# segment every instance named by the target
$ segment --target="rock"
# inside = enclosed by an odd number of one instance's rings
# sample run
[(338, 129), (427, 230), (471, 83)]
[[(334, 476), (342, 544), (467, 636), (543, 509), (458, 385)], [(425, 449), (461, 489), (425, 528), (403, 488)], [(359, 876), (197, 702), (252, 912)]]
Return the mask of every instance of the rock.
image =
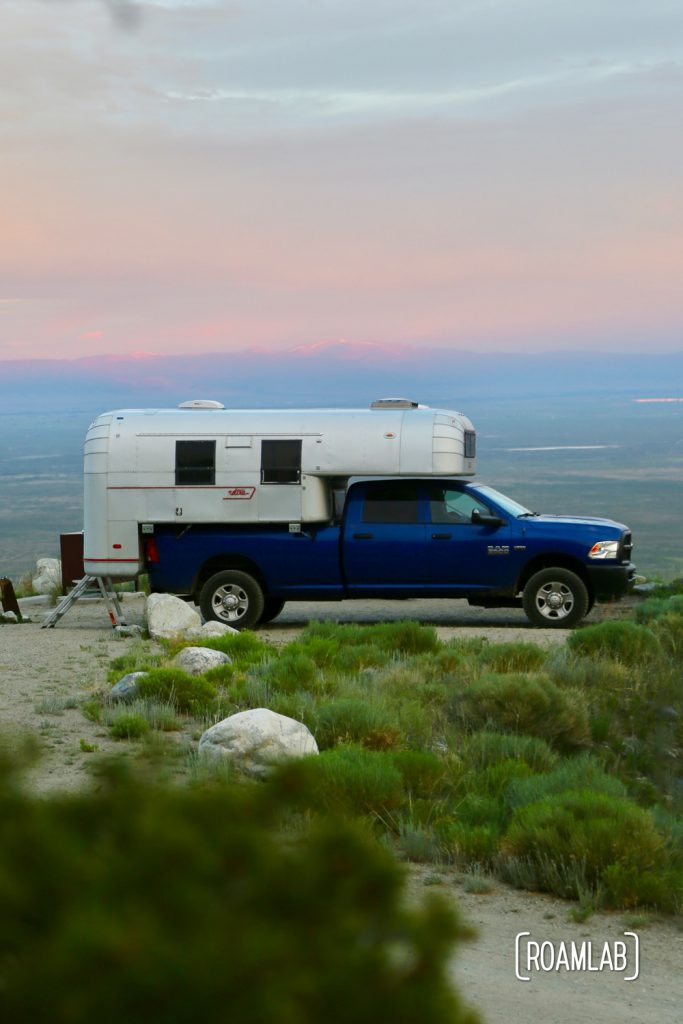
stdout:
[(202, 736), (199, 743), (200, 754), (212, 757), (225, 757), (243, 772), (251, 777), (260, 778), (266, 776), (273, 767), (288, 760), (318, 753), (318, 746), (312, 734), (304, 724), (265, 708), (258, 708), (232, 715), (211, 727)]
[(124, 625), (123, 624), (115, 626), (113, 631), (117, 636), (122, 638), (139, 637), (142, 635), (142, 627), (135, 624), (128, 624)]
[(204, 623), (198, 628), (191, 628), (185, 631), (185, 639), (198, 639), (210, 637), (217, 637), (229, 634), (237, 635), (240, 632), (227, 624), (214, 621), (209, 621)]
[(116, 702), (129, 703), (136, 699), (139, 695), (138, 680), (148, 674), (142, 671), (129, 673), (120, 679), (113, 687), (108, 695), (110, 700)]
[(195, 647), (189, 646), (180, 651), (173, 660), (173, 665), (194, 676), (200, 675), (212, 668), (231, 662), (229, 656), (219, 651), (203, 647)]
[(153, 594), (148, 597), (146, 604), (146, 614), (148, 629), (151, 637), (158, 639), (176, 639), (183, 638), (187, 630), (201, 627), (201, 618), (197, 612), (184, 601), (172, 595), (166, 594)]
[(10, 623), (17, 623), (18, 619), (16, 613), (12, 611), (5, 611), (0, 613), (0, 622), (9, 624)]
[(44, 595), (53, 594), (56, 590), (61, 594), (62, 582), (61, 563), (59, 559), (51, 558), (39, 558), (36, 563), (36, 573), (32, 580), (32, 584), (34, 591), (38, 594)]
[(635, 585), (632, 589), (634, 594), (647, 596), (657, 589), (658, 584), (650, 582), (643, 582)]

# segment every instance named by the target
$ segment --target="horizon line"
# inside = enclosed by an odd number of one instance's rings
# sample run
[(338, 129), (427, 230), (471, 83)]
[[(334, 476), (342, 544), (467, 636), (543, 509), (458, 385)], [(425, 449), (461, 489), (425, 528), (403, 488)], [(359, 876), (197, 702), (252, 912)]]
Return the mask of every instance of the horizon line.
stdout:
[(572, 348), (566, 347), (550, 350), (542, 350), (522, 348), (490, 349), (463, 347), (452, 347), (435, 343), (423, 345), (400, 342), (396, 343), (340, 340), (288, 346), (250, 345), (240, 348), (158, 353), (138, 350), (122, 353), (114, 351), (63, 357), (43, 356), (7, 356), (0, 354), (0, 365), (14, 363), (36, 363), (69, 364), (106, 361), (127, 362), (192, 358), (196, 359), (266, 354), (272, 356), (314, 357), (335, 350), (355, 351), (359, 354), (373, 352), (388, 352), (419, 356), (428, 350), (456, 356), (487, 357), (510, 357), (523, 356), (543, 359), (566, 356), (579, 357), (586, 356), (607, 358), (616, 354), (622, 357), (640, 357), (655, 358), (681, 355), (680, 350), (666, 349), (653, 351), (649, 349), (637, 349), (615, 350), (611, 348), (597, 351), (593, 348)]

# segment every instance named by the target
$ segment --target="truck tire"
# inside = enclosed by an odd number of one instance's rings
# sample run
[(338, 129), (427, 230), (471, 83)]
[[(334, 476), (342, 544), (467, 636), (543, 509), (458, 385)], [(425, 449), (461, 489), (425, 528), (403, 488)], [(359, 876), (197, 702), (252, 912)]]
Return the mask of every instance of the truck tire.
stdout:
[(545, 628), (571, 628), (583, 619), (588, 612), (589, 602), (588, 590), (583, 582), (575, 573), (563, 568), (551, 568), (539, 571), (530, 578), (523, 590), (523, 608), (528, 618), (534, 626)]
[(258, 582), (249, 574), (236, 570), (225, 570), (210, 577), (201, 589), (199, 601), (200, 608), (205, 619), (218, 621), (239, 630), (252, 627), (258, 623), (262, 615), (264, 607), (264, 594)]
[(264, 609), (259, 621), (262, 625), (275, 619), (282, 611), (285, 605), (285, 601), (280, 599), (270, 598), (266, 597), (264, 603)]

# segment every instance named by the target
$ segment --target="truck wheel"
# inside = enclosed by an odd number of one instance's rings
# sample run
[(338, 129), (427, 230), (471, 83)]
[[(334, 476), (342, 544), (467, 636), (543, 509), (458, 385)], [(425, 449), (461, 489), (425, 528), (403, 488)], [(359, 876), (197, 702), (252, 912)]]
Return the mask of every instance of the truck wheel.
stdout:
[(260, 620), (264, 607), (264, 595), (260, 586), (253, 577), (243, 572), (235, 570), (226, 570), (213, 575), (203, 586), (200, 593), (199, 604), (205, 619), (224, 623), (238, 630), (252, 627)]
[(571, 628), (584, 618), (588, 611), (589, 597), (585, 584), (574, 572), (560, 568), (543, 569), (533, 575), (527, 583), (523, 592), (523, 609), (533, 625), (546, 628)]
[(283, 600), (266, 597), (264, 603), (264, 609), (260, 619), (261, 624), (267, 623), (275, 619), (282, 611), (285, 605), (285, 601)]

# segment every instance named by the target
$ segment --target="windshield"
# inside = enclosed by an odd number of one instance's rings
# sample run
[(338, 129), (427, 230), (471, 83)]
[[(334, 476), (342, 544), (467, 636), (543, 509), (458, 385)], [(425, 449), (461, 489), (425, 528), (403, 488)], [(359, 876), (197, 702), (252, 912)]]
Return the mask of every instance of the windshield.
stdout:
[(533, 514), (524, 506), (493, 488), (485, 485), (481, 486), (477, 485), (477, 492), (485, 497), (489, 497), (506, 512), (511, 515), (516, 517)]

